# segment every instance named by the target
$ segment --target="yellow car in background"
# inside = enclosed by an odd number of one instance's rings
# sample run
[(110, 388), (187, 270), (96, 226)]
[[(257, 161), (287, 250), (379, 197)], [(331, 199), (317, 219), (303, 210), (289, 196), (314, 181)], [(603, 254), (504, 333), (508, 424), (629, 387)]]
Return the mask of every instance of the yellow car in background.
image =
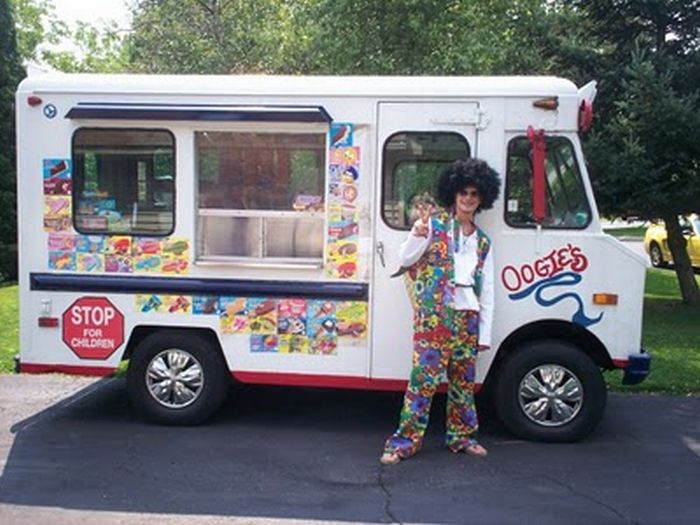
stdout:
[[(644, 247), (650, 258), (652, 266), (657, 267), (664, 267), (673, 262), (673, 259), (668, 244), (665, 226), (662, 222), (650, 225), (645, 234), (644, 243)], [(684, 236), (687, 242), (687, 251), (693, 267), (700, 268), (700, 215), (693, 214), (688, 216), (680, 217), (679, 220)]]

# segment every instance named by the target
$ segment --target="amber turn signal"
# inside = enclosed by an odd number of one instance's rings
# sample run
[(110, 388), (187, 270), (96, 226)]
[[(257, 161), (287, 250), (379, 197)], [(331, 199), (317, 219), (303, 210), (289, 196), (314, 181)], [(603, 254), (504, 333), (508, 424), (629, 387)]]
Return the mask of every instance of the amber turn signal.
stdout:
[(552, 97), (548, 97), (541, 99), (537, 100), (533, 102), (533, 106), (541, 109), (550, 110), (554, 110), (558, 109), (558, 97), (554, 96)]
[(593, 294), (593, 303), (599, 305), (618, 305), (618, 295), (616, 294), (601, 293)]

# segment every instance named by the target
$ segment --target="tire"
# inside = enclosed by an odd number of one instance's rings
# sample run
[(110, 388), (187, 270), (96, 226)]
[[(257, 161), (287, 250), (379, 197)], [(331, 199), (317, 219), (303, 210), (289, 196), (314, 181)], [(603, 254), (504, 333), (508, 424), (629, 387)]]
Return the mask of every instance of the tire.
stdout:
[(650, 261), (653, 267), (658, 268), (666, 268), (667, 264), (664, 259), (660, 246), (656, 242), (652, 242), (649, 251)]
[[(221, 406), (227, 395), (230, 382), (227, 366), (220, 351), (198, 333), (174, 330), (162, 330), (146, 337), (135, 347), (127, 372), (127, 389), (131, 402), (141, 417), (149, 421), (167, 425), (192, 425), (200, 423), (211, 417)], [(176, 374), (174, 382), (171, 374)]]
[[(606, 405), (607, 391), (600, 370), (588, 355), (575, 346), (559, 340), (542, 340), (521, 345), (503, 364), (495, 390), (495, 402), (499, 417), (504, 426), (514, 434), (525, 439), (550, 442), (568, 442), (582, 439), (593, 431), (600, 421)], [(554, 388), (548, 386), (547, 377)]]

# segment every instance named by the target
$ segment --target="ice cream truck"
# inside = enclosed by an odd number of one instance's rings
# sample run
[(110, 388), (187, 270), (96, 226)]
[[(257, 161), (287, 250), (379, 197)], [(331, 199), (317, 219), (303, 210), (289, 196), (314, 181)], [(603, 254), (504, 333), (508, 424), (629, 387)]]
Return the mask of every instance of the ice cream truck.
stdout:
[(477, 380), (509, 430), (527, 438), (551, 441), (579, 440), (597, 425), (606, 404), (605, 370), (624, 369), (624, 383), (640, 382), (649, 372), (650, 357), (640, 346), (645, 259), (602, 231), (578, 135), (591, 121), (594, 82), (580, 89), (568, 80), (552, 77), (351, 77), (80, 75), (40, 72), (22, 81), (17, 93), (19, 261), (21, 372), (110, 375), (127, 359), (127, 391), (136, 409), (149, 420), (170, 424), (193, 424), (207, 419), (222, 405), (231, 379), (243, 383), (402, 391), (411, 367), (412, 311), (402, 278), (390, 278), (398, 266), (398, 249), (411, 227), (411, 199), (432, 189), (441, 169), (458, 158), (484, 158), (502, 177), (501, 195), (494, 208), (476, 216), (494, 244), (496, 293), (492, 347), (478, 357)]

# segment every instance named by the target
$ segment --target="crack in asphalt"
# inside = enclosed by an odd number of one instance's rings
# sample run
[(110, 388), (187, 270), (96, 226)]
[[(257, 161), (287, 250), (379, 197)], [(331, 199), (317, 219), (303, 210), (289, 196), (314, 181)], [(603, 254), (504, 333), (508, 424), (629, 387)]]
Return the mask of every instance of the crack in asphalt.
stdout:
[(592, 496), (579, 491), (572, 486), (560, 480), (549, 476), (545, 475), (542, 477), (568, 490), (572, 493), (578, 496), (588, 500), (607, 509), (630, 525), (639, 525), (639, 522), (626, 515), (614, 507)]
[(385, 496), (385, 502), (384, 511), (386, 515), (390, 518), (392, 523), (396, 523), (401, 524), (403, 523), (393, 514), (390, 508), (391, 506), (391, 494), (388, 489), (385, 485), (383, 478), (384, 467), (380, 465), (378, 473), (378, 484)]

